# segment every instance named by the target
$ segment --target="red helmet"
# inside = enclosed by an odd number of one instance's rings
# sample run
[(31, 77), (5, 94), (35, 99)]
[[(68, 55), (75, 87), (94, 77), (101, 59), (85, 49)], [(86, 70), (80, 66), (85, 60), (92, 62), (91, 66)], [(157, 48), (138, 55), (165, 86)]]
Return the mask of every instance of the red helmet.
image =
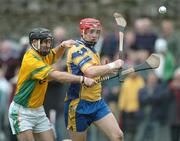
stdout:
[(101, 31), (101, 24), (99, 20), (92, 18), (85, 18), (81, 20), (80, 23), (80, 28), (81, 36), (84, 32), (85, 31), (90, 28), (97, 28), (98, 30), (98, 27)]

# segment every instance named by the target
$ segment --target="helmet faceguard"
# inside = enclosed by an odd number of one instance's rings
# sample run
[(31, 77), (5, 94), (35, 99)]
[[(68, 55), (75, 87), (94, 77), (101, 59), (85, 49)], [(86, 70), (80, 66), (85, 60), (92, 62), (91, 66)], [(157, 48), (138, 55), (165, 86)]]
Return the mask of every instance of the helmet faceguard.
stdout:
[(84, 18), (86, 19), (82, 19), (80, 22), (80, 32), (83, 39), (86, 40), (84, 38), (84, 34), (85, 34), (87, 30), (92, 28), (96, 30), (100, 30), (101, 32), (102, 28), (100, 21), (96, 19), (92, 18)]
[[(32, 30), (29, 34), (29, 40), (31, 45), (33, 49), (37, 51), (40, 55), (44, 56), (48, 55), (53, 46), (53, 36), (51, 32), (49, 32), (51, 31), (45, 28), (36, 28)], [(48, 42), (46, 41), (51, 40), (51, 43), (50, 47), (41, 46), (42, 41), (43, 42)], [(32, 44), (32, 42), (34, 39), (38, 40), (38, 45), (36, 46)]]

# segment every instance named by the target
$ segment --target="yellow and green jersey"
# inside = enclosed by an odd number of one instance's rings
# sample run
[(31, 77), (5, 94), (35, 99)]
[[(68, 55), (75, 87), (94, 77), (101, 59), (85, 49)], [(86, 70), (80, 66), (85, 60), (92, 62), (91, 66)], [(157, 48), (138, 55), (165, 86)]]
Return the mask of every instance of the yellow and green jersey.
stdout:
[[(94, 47), (90, 48), (86, 47), (80, 40), (77, 40), (77, 44), (69, 49), (68, 51), (67, 58), (67, 64), (68, 72), (70, 72), (72, 74), (79, 75), (83, 75), (87, 68), (93, 65), (100, 65), (100, 58), (98, 54), (95, 50)], [(68, 90), (65, 101), (69, 100), (73, 100), (78, 98), (83, 99), (89, 101), (96, 101), (101, 99), (101, 84), (98, 84), (92, 87), (84, 87), (80, 84), (71, 84)]]
[(22, 63), (18, 76), (18, 80), (16, 89), (16, 93), (14, 97), (14, 101), (19, 104), (25, 107), (31, 108), (35, 108), (39, 107), (43, 105), (45, 95), (48, 83), (47, 77), (49, 72), (53, 71), (53, 68), (49, 65), (54, 64), (58, 57), (55, 52), (54, 50), (51, 50), (50, 54), (44, 57), (41, 57), (37, 52), (32, 49), (30, 49), (25, 53)]

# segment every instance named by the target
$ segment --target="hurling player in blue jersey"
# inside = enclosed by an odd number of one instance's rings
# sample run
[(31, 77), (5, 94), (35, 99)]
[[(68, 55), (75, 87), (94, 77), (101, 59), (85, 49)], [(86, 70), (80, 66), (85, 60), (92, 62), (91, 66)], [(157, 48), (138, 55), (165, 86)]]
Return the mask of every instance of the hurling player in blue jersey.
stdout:
[[(121, 130), (118, 125), (117, 121), (102, 97), (102, 91), (101, 82), (92, 87), (85, 87), (80, 84), (71, 84), (67, 93), (65, 100), (65, 121), (67, 129), (69, 130), (72, 141), (86, 141), (87, 134), (87, 130), (90, 125), (93, 124), (104, 132), (111, 141), (123, 141), (123, 134)], [(98, 40), (99, 39), (102, 28), (99, 20), (92, 18), (85, 18), (80, 21), (80, 25), (81, 39), (77, 40), (75, 45), (68, 50), (67, 59), (67, 67), (69, 72), (73, 74), (86, 76), (95, 79), (97, 79), (104, 75), (117, 73), (122, 66), (124, 62), (119, 59), (115, 61), (105, 65), (101, 65), (99, 55), (96, 51), (94, 47)]]

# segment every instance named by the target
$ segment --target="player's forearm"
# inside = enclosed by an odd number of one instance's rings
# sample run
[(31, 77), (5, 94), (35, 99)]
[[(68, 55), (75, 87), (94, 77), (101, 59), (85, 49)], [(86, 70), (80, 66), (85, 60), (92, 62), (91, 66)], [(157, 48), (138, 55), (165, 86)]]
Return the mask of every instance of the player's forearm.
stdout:
[(64, 46), (63, 47), (61, 43), (60, 45), (59, 45), (56, 47), (54, 49), (59, 59), (60, 58), (63, 56), (63, 55), (65, 51), (65, 47)]
[(122, 60), (118, 59), (118, 60), (112, 62), (105, 65), (94, 66), (90, 66), (90, 67), (86, 69), (85, 74), (85, 76), (87, 76), (91, 78), (99, 76), (109, 75), (112, 74), (116, 74), (122, 66), (124, 63)]
[(101, 65), (97, 66), (92, 66), (88, 68), (85, 72), (85, 74), (86, 76), (91, 78), (99, 76), (102, 76), (112, 73), (112, 71), (108, 65)]
[(66, 48), (69, 48), (73, 46), (76, 42), (73, 40), (67, 40), (65, 41), (64, 41), (59, 45), (55, 48), (55, 50), (58, 56), (61, 57), (62, 57)]
[(49, 75), (50, 78), (57, 81), (61, 83), (61, 82), (66, 83), (81, 83), (82, 79), (81, 81), (82, 78), (79, 76), (73, 75), (69, 73), (66, 72), (52, 71)]

